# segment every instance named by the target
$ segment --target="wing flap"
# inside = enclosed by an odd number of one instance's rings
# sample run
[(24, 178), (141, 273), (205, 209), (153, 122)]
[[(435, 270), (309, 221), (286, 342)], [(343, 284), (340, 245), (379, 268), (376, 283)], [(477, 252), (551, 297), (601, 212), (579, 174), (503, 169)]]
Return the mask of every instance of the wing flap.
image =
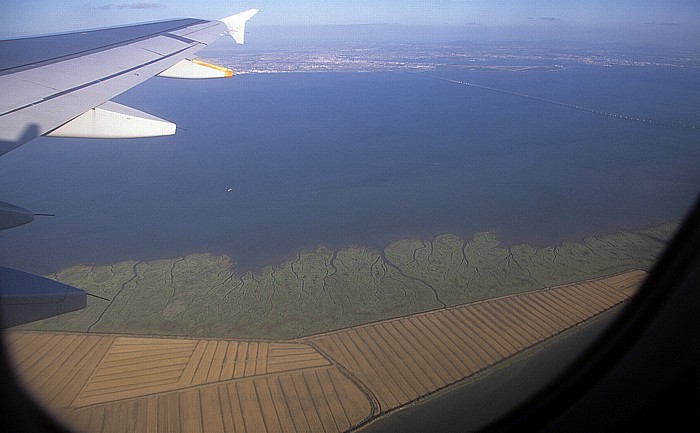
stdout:
[(97, 107), (87, 111), (71, 121), (50, 132), (46, 136), (84, 138), (137, 138), (173, 135), (176, 130), (176, 125), (152, 115), (114, 102), (109, 101)]

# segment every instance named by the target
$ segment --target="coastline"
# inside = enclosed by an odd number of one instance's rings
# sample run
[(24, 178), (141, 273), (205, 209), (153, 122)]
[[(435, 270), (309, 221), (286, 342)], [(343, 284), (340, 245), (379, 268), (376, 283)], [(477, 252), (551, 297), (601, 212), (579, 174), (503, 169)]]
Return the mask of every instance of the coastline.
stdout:
[(258, 271), (239, 271), (229, 257), (204, 254), (141, 262), (129, 261), (97, 266), (78, 265), (63, 269), (49, 276), (107, 299), (89, 297), (86, 309), (24, 326), (20, 329), (174, 336), (287, 340), (381, 320), (589, 279), (632, 269), (649, 269), (679, 224), (670, 223), (635, 231), (621, 231), (604, 236), (588, 238), (583, 242), (565, 242), (557, 246), (538, 248), (525, 244), (503, 247), (494, 233), (478, 232), (468, 241), (451, 234), (440, 235), (431, 240), (405, 239), (391, 243), (383, 251), (357, 246), (334, 250), (324, 247), (298, 252), (296, 256)]

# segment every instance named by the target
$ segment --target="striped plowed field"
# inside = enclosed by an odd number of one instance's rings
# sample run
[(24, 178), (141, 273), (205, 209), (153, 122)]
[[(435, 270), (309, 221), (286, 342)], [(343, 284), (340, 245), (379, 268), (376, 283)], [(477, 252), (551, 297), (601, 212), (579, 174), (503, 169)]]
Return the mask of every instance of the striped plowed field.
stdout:
[(368, 389), (377, 402), (376, 411), (386, 412), (473, 375), (606, 310), (629, 298), (647, 274), (642, 271), (633, 271), (613, 276), (453, 307), (354, 327), (311, 337), (306, 340), (335, 363), (339, 364)]
[(310, 345), (298, 342), (228, 341), (125, 337), (51, 333), (11, 332), (6, 334), (13, 360), (23, 382), (56, 415), (78, 430), (93, 432), (127, 431), (132, 432), (209, 432), (344, 431), (365, 420), (372, 414), (368, 398), (348, 377)]
[(241, 431), (270, 432), (345, 431), (389, 411), (469, 377), (578, 324), (628, 299), (647, 274), (643, 271), (632, 271), (612, 276), (367, 324), (288, 342), (209, 340), (12, 331), (5, 334), (17, 372), (30, 391), (56, 415), (78, 430), (94, 432), (128, 431), (133, 432), (224, 432)]

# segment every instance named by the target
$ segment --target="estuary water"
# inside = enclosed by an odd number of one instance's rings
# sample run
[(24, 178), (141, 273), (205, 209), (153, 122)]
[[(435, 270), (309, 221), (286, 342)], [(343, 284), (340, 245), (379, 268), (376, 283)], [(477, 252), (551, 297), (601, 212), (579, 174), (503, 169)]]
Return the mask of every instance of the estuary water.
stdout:
[(373, 73), (299, 73), (243, 75), (227, 80), (196, 81), (152, 79), (115, 100), (174, 122), (181, 128), (174, 137), (130, 140), (38, 139), (0, 158), (0, 199), (38, 212), (55, 213), (56, 217), (39, 217), (29, 225), (0, 232), (0, 265), (44, 274), (74, 264), (95, 264), (174, 257), (199, 252), (230, 255), (241, 269), (254, 269), (322, 244), (336, 249), (353, 244), (380, 247), (393, 240), (411, 237), (429, 239), (439, 233), (456, 233), (468, 239), (477, 231), (496, 231), (505, 244), (524, 242), (540, 246), (680, 219), (700, 192), (700, 74), (691, 68), (575, 66), (558, 71), (484, 72), (430, 72), (434, 76), (463, 81), (603, 112), (686, 125), (673, 127), (600, 115), (506, 93), (465, 86), (427, 76), (397, 72)]

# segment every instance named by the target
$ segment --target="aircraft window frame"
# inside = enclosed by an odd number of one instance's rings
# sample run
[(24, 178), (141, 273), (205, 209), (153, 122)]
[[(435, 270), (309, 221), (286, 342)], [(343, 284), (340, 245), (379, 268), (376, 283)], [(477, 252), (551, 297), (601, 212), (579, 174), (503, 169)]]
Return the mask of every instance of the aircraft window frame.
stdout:
[[(693, 332), (683, 333), (683, 329), (699, 329), (700, 316), (693, 320), (688, 315), (700, 311), (697, 295), (693, 296), (692, 286), (700, 284), (700, 195), (678, 229), (656, 261), (641, 287), (624, 305), (620, 312), (590, 347), (585, 348), (564, 370), (531, 396), (526, 402), (490, 423), (482, 431), (522, 431), (554, 429), (561, 425), (575, 426), (573, 419), (581, 413), (580, 405), (604, 388), (614, 373), (641, 346), (649, 348), (649, 334), (659, 322), (668, 329), (680, 329), (679, 335), (663, 343), (667, 345), (686, 341), (688, 352), (679, 357), (683, 369), (700, 360), (700, 338)], [(29, 394), (16, 379), (10, 364), (4, 331), (0, 331), (0, 427), (13, 431), (68, 431), (49, 415), (48, 411)], [(644, 409), (659, 402), (641, 401), (637, 397), (618, 419), (604, 421), (610, 428), (633, 425), (638, 429), (652, 415)], [(700, 389), (686, 383), (682, 394), (690, 403), (700, 402)], [(678, 372), (674, 370), (654, 377), (654, 382), (668, 380), (672, 389), (678, 388)], [(668, 318), (673, 311), (680, 312), (676, 322)], [(630, 413), (637, 413), (638, 419), (630, 419)], [(700, 427), (700, 413), (694, 421)], [(422, 403), (429, 411), (430, 401)], [(692, 378), (700, 377), (700, 373), (691, 373)], [(681, 411), (688, 409), (684, 406), (677, 408)], [(361, 424), (352, 428), (363, 429)], [(627, 383), (621, 378), (618, 383)]]

